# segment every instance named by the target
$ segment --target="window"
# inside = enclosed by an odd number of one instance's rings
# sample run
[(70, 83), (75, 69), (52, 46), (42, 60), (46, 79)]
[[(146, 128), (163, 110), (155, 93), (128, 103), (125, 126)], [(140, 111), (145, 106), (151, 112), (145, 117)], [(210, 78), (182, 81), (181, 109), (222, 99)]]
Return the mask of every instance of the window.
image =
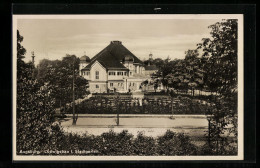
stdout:
[(120, 83), (118, 83), (118, 86), (120, 86)]
[(99, 79), (99, 71), (96, 71), (96, 79)]
[(110, 87), (113, 87), (113, 83), (110, 83)]
[(132, 72), (130, 72), (130, 75), (132, 75)]
[(96, 85), (96, 88), (99, 88), (99, 85)]
[(109, 72), (109, 75), (114, 76), (117, 74), (114, 72)]
[(127, 72), (124, 72), (124, 75), (127, 76)]
[(90, 72), (86, 72), (85, 75), (88, 76), (89, 76)]
[(117, 72), (118, 77), (119, 76), (123, 76), (123, 72)]

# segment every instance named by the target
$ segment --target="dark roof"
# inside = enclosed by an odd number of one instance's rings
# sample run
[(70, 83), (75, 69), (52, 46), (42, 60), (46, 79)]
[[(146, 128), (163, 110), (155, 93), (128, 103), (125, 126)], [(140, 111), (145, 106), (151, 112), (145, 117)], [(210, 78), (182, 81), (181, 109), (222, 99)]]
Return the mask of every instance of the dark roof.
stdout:
[(134, 60), (134, 58), (132, 56), (128, 55), (124, 57), (123, 60), (124, 61), (133, 62)]
[(145, 70), (157, 70), (159, 69), (155, 66), (157, 65), (148, 65), (150, 66), (145, 66)]
[(120, 41), (111, 41), (111, 43), (105, 48), (92, 58), (90, 64), (89, 64), (83, 69), (90, 69), (93, 64), (96, 60), (103, 66), (107, 69), (127, 69), (124, 65), (120, 63), (126, 56), (130, 56), (134, 58), (134, 63), (137, 63), (142, 64), (144, 63), (140, 60), (125, 47), (124, 47)]
[(91, 61), (89, 57), (85, 55), (81, 57), (80, 56), (80, 61), (89, 62)]

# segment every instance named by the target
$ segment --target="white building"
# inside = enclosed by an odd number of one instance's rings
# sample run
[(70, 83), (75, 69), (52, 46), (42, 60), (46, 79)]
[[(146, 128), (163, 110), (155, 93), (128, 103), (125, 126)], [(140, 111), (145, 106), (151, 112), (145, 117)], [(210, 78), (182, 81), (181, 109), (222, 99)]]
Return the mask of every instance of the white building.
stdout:
[(102, 93), (118, 91), (119, 92), (123, 92), (136, 91), (141, 90), (141, 83), (146, 80), (150, 78), (150, 75), (146, 75), (145, 68), (143, 62), (139, 59), (125, 47), (124, 47), (120, 41), (111, 41), (110, 44), (91, 59), (85, 55), (80, 58), (80, 71), (82, 76), (89, 81), (89, 89), (91, 93)]
[[(151, 74), (156, 72), (158, 69), (153, 65), (145, 66), (141, 60), (139, 59), (123, 45), (121, 41), (111, 41), (111, 43), (91, 59), (85, 55), (80, 58), (80, 72), (83, 77), (89, 81), (89, 91), (92, 93), (104, 93), (117, 91), (118, 92), (129, 92), (141, 91), (141, 84), (143, 81), (150, 80)], [(150, 60), (152, 55), (150, 53)]]

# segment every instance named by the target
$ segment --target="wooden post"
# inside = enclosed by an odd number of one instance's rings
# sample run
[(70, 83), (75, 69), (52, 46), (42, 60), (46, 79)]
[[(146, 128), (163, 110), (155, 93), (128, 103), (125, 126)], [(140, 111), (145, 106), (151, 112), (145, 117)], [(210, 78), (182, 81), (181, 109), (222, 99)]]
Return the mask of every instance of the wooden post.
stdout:
[(118, 102), (120, 102), (119, 98), (120, 100), (119, 93), (116, 94), (118, 94), (117, 97), (117, 126), (119, 126), (119, 115), (120, 105), (122, 105)]
[(74, 84), (75, 80), (74, 82), (75, 79), (74, 78), (75, 74), (74, 69), (74, 61), (75, 61), (73, 57), (73, 79), (72, 86), (73, 84), (72, 88), (73, 96), (72, 94), (73, 98), (73, 105), (72, 103), (73, 107), (73, 121), (72, 125), (76, 125), (75, 109), (75, 88)]
[(61, 104), (61, 99), (60, 102), (60, 112), (61, 114), (61, 109), (62, 105)]
[(210, 133), (211, 134), (210, 126), (211, 128), (211, 122), (209, 121), (211, 121), (209, 117), (208, 120), (208, 141), (209, 147), (211, 142), (210, 139), (210, 135), (211, 137)]
[(173, 98), (172, 96), (171, 105), (171, 109), (172, 115), (173, 117)]

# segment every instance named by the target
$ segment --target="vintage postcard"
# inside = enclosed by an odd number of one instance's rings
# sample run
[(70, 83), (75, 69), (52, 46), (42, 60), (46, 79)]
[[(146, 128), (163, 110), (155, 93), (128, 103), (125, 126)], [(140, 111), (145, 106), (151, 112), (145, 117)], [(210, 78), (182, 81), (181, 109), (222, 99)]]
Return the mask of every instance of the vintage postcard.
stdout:
[(13, 15), (13, 161), (41, 160), (73, 161), (152, 160), (244, 160), (243, 133), (243, 15), (239, 14), (233, 15), (220, 14), (178, 15), (173, 14), (161, 15), (148, 15)]

